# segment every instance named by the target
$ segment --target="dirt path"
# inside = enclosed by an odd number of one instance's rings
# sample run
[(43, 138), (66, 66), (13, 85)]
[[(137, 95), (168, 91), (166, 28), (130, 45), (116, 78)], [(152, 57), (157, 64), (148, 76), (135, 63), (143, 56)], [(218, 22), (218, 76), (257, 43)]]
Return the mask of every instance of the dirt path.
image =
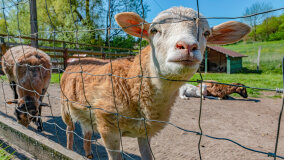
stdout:
[[(206, 99), (203, 103), (201, 125), (204, 133), (211, 136), (229, 138), (238, 142), (247, 147), (267, 152), (274, 152), (275, 140), (279, 113), (281, 106), (281, 99), (261, 98), (244, 100), (243, 99), (229, 100), (214, 100)], [(151, 143), (152, 149), (157, 160), (192, 160), (199, 159), (197, 147), (199, 136), (193, 133), (188, 133), (168, 125), (158, 136), (154, 137)], [(239, 160), (248, 159), (257, 160), (272, 159), (264, 155), (245, 150), (238, 146), (228, 141), (216, 140), (203, 137), (201, 144), (201, 151), (203, 160), (226, 160), (230, 159)], [(66, 139), (65, 132), (57, 128), (57, 133), (54, 126), (46, 123), (47, 122), (51, 123), (55, 122), (65, 130), (65, 126), (60, 117), (60, 103), (58, 98), (51, 97), (60, 97), (60, 90), (58, 84), (51, 84), (48, 90), (51, 96), (50, 101), (52, 105), (53, 119), (50, 108), (44, 108), (43, 115), (48, 117), (43, 119), (45, 131), (39, 134), (47, 137), (52, 140), (58, 142), (66, 147)], [(193, 98), (189, 100), (182, 100), (178, 98), (173, 108), (170, 122), (189, 130), (199, 131), (198, 126), (198, 120), (200, 99)], [(136, 139), (130, 138), (123, 138), (123, 143), (124, 151), (130, 155), (134, 159), (140, 159), (140, 156)], [(4, 99), (2, 87), (0, 84), (0, 112), (5, 115), (7, 108), (7, 113), (11, 119), (15, 119), (13, 114), (14, 110), (13, 105), (6, 106), (2, 103)], [(284, 156), (284, 120), (282, 119), (281, 133), (278, 150), (279, 155)], [(93, 144), (93, 151), (96, 155), (96, 147), (101, 159), (107, 159), (106, 151), (103, 146)], [(75, 136), (75, 151), (84, 155), (82, 140)], [(12, 95), (11, 90), (8, 85), (4, 82), (4, 91), (7, 99), (11, 99)], [(81, 135), (80, 126), (77, 124), (76, 132)], [(34, 130), (34, 124), (29, 129)], [(102, 144), (101, 138), (97, 141)], [(97, 134), (94, 138), (100, 138)], [(46, 103), (49, 99), (45, 98)]]

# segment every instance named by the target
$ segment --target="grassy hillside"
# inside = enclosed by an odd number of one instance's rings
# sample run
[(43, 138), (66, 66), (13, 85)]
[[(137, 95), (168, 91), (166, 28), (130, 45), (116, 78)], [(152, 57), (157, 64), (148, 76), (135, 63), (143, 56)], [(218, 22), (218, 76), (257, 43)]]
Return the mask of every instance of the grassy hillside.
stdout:
[(281, 41), (259, 42), (249, 43), (241, 43), (230, 45), (228, 45), (224, 46), (224, 47), (240, 53), (244, 54), (248, 56), (243, 58), (243, 65), (244, 69), (243, 72), (256, 72), (257, 63), (258, 47), (261, 46), (261, 48), (260, 69), (262, 73), (282, 73), (282, 69), (281, 68), (282, 64), (282, 59), (284, 55), (284, 42), (283, 40)]

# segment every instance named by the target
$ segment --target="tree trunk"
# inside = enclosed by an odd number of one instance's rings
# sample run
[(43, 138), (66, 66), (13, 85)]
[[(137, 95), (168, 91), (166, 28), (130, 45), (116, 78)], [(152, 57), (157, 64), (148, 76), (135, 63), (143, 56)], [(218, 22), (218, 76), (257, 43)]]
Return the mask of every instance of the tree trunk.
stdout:
[(88, 25), (91, 25), (90, 10), (90, 0), (86, 0), (85, 8), (86, 10), (86, 20)]

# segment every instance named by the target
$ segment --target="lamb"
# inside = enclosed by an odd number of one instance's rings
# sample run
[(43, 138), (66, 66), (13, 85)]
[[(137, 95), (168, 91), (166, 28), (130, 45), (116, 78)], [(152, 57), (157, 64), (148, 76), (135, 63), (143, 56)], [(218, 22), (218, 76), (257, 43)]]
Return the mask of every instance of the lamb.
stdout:
[[(8, 104), (14, 103), (18, 105), (15, 110), (15, 114), (19, 123), (27, 127), (32, 120), (36, 123), (38, 132), (43, 130), (41, 118), (35, 118), (31, 116), (41, 116), (42, 106), (47, 106), (47, 104), (42, 102), (44, 96), (39, 95), (44, 95), (48, 88), (51, 76), (51, 67), (50, 58), (47, 54), (40, 50), (29, 46), (17, 46), (11, 48), (6, 52), (2, 58), (2, 67), (4, 72), (8, 78), (11, 87), (13, 91), (14, 96), (14, 100), (8, 101)], [(37, 93), (29, 91), (28, 90), (36, 91)]]
[[(202, 84), (202, 87), (199, 86), (201, 85), (196, 86), (186, 83), (188, 84), (184, 84), (181, 88), (180, 86), (179, 93), (179, 95), (181, 99), (188, 100), (189, 100), (189, 97), (201, 97), (201, 95), (204, 100), (207, 93), (207, 88), (206, 84)], [(202, 91), (202, 96), (201, 93), (201, 89)]]
[[(140, 91), (141, 77), (142, 73), (140, 69), (140, 57), (143, 76), (150, 77), (161, 77), (176, 80), (187, 80), (193, 76), (197, 70), (203, 58), (203, 55), (207, 41), (214, 44), (219, 44), (232, 43), (239, 40), (250, 32), (250, 27), (240, 22), (230, 21), (217, 26), (210, 29), (206, 19), (202, 19), (195, 21), (197, 17), (197, 12), (190, 8), (178, 7), (174, 7), (160, 13), (154, 20), (152, 24), (148, 23), (137, 14), (132, 12), (126, 12), (120, 13), (115, 16), (116, 21), (123, 30), (129, 34), (137, 37), (141, 36), (151, 44), (143, 49), (141, 55), (137, 55), (133, 58), (126, 58), (115, 60), (111, 64), (95, 58), (88, 58), (69, 64), (62, 76), (60, 84), (62, 89), (61, 113), (63, 121), (67, 124), (67, 149), (73, 149), (74, 124), (77, 120), (82, 126), (84, 137), (84, 146), (85, 154), (88, 158), (92, 158), (90, 140), (92, 136), (92, 130), (100, 134), (105, 146), (110, 160), (117, 160), (122, 159), (120, 151), (120, 135), (137, 138), (140, 152), (143, 160), (151, 160), (150, 143), (151, 138), (159, 133), (167, 124), (147, 120), (167, 121), (169, 120), (171, 108), (178, 94), (178, 89), (185, 83), (181, 81), (170, 81), (160, 78), (143, 78), (142, 85)], [(140, 119), (143, 118), (147, 119), (144, 125), (144, 121), (125, 118), (124, 116), (131, 117)], [(199, 38), (197, 38), (197, 22), (199, 27)], [(138, 24), (145, 22), (143, 26)], [(146, 135), (145, 125), (147, 129), (147, 137)], [(115, 96), (115, 104), (114, 102), (113, 93)]]
[[(232, 83), (232, 85), (236, 85), (237, 86), (232, 86), (223, 84), (211, 83), (206, 82), (207, 90), (207, 96), (211, 96), (218, 97), (220, 99), (226, 99), (230, 98), (227, 96), (233, 93), (237, 93), (244, 98), (247, 98), (248, 96), (246, 88), (242, 87), (238, 87), (240, 86), (244, 86), (243, 84), (239, 83)], [(215, 81), (210, 81), (213, 82), (217, 82)]]

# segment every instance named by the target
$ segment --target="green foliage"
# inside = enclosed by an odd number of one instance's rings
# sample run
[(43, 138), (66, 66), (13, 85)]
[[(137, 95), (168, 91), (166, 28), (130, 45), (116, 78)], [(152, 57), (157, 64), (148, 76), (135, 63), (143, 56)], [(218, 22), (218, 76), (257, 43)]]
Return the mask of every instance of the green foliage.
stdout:
[(255, 26), (256, 31), (254, 33), (254, 31), (249, 34), (249, 39), (252, 39), (257, 38), (254, 40), (259, 41), (271, 41), (280, 40), (284, 39), (284, 14), (283, 14), (280, 16), (276, 17), (274, 16), (266, 18), (261, 24)]
[[(114, 45), (120, 45), (121, 48), (126, 48), (134, 43), (129, 37), (117, 38), (118, 34), (123, 33), (121, 30), (111, 30), (110, 35), (108, 35), (106, 31), (99, 29), (109, 27), (116, 28), (118, 27), (114, 19), (115, 14), (125, 11), (131, 12), (132, 11), (136, 12), (142, 16), (142, 12), (140, 0), (111, 0), (110, 12), (108, 12), (108, 0), (37, 0), (37, 8), (38, 28), (39, 32), (38, 34), (39, 38), (61, 40), (73, 42), (76, 42), (90, 44), (101, 46), (107, 45), (108, 41), (107, 37), (109, 36)], [(17, 35), (30, 36), (30, 14), (29, 1), (19, 0), (21, 2), (17, 6), (14, 1), (8, 0), (4, 0), (6, 21), (8, 25), (8, 31), (10, 35)], [(0, 33), (7, 34), (3, 12), (0, 16)], [(39, 42), (40, 45), (47, 46), (53, 46), (53, 44), (45, 42)], [(145, 16), (146, 16), (149, 9), (148, 5), (144, 2)], [(76, 48), (75, 45), (67, 44), (67, 48)], [(10, 39), (11, 42), (19, 42), (19, 39)], [(21, 43), (29, 43), (29, 40), (22, 40)], [(111, 25), (107, 22), (109, 19), (109, 15), (111, 20)], [(55, 44), (56, 47), (61, 47), (61, 44)], [(84, 46), (80, 46), (81, 48), (91, 48)], [(1, 2), (0, 7), (4, 7)], [(56, 33), (52, 33), (55, 29)], [(77, 29), (79, 33), (75, 33)], [(127, 34), (123, 34), (124, 37)]]
[(270, 41), (275, 40), (279, 40), (284, 39), (283, 36), (284, 38), (284, 31), (278, 31), (269, 35), (269, 40), (272, 40)]
[(122, 48), (121, 47), (125, 48), (129, 48), (133, 49), (133, 48), (136, 43), (135, 38), (132, 36), (128, 35), (126, 36), (116, 36), (112, 39), (111, 44), (112, 47)]

